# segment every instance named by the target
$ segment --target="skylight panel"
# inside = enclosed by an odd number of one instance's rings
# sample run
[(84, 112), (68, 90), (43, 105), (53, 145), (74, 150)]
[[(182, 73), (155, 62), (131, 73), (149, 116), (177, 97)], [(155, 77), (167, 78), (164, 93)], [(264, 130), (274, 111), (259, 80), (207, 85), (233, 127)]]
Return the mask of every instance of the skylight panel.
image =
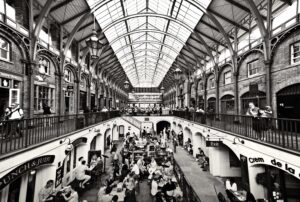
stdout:
[[(146, 9), (146, 0), (126, 0), (121, 3), (120, 0), (113, 0), (107, 2), (99, 9), (95, 13), (96, 18), (108, 40), (117, 57), (133, 86), (150, 85), (159, 85), (162, 80), (189, 37), (191, 32), (197, 24), (203, 13), (196, 7), (191, 4), (187, 1), (176, 0), (154, 0), (148, 1), (150, 9)], [(206, 9), (211, 0), (192, 0)], [(114, 25), (112, 23), (125, 17), (135, 15), (143, 12), (143, 16), (123, 20)], [(168, 19), (171, 14), (171, 8), (175, 1), (175, 5), (171, 16), (183, 23), (181, 24)], [(162, 17), (146, 17), (147, 13), (154, 13), (166, 16), (166, 18)], [(87, 0), (90, 6), (95, 4), (95, 0)], [(252, 33), (253, 38), (259, 38), (254, 30)], [(125, 14), (122, 9), (122, 3), (124, 7)], [(108, 29), (106, 29), (107, 26), (112, 26)], [(169, 25), (167, 30), (167, 23)], [(185, 26), (191, 27), (186, 28)], [(131, 34), (126, 33), (131, 32)]]

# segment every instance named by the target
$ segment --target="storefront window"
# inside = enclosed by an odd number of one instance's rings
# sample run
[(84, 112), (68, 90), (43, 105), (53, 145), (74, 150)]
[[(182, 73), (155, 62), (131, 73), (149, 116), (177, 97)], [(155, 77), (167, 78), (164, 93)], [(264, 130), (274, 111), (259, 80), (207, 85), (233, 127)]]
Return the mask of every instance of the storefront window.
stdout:
[(34, 88), (34, 110), (37, 111), (43, 110), (43, 104), (45, 104), (49, 106), (53, 111), (55, 107), (54, 102), (54, 89), (48, 87), (35, 85)]
[(65, 69), (64, 72), (64, 78), (66, 82), (71, 82), (71, 74), (72, 74), (70, 70), (69, 69)]
[(0, 59), (6, 60), (9, 61), (10, 59), (10, 44), (5, 40), (1, 37), (0, 38)]
[(232, 73), (231, 71), (228, 71), (224, 73), (224, 84), (230, 84), (231, 83)]
[(253, 61), (252, 61), (247, 64), (248, 72), (248, 77), (254, 76), (254, 75), (258, 74), (259, 70), (259, 60), (257, 59)]
[(291, 64), (299, 63), (300, 61), (300, 42), (296, 42), (298, 43), (294, 43), (291, 47)]
[(231, 95), (226, 95), (222, 97), (221, 100), (221, 113), (234, 113), (234, 97)]

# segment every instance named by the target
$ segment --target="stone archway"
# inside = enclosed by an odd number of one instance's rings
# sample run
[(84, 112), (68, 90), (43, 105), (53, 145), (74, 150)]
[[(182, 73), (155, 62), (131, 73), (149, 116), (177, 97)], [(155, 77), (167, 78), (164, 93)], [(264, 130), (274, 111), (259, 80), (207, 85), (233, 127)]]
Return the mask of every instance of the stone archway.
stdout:
[(168, 127), (169, 129), (171, 125), (169, 121), (161, 120), (163, 121), (158, 121), (156, 124), (157, 134), (161, 133), (159, 132), (162, 131), (166, 128), (167, 129)]
[(105, 131), (104, 136), (104, 150), (110, 149), (111, 143), (112, 137), (111, 139), (111, 134), (112, 130), (109, 128)]

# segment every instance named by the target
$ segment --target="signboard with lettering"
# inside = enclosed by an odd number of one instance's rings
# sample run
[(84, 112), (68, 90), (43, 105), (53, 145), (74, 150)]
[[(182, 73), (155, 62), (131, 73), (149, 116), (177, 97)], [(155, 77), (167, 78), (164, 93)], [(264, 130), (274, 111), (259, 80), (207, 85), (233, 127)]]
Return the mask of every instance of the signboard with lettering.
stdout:
[(220, 146), (222, 142), (218, 140), (207, 140), (206, 143), (206, 147), (219, 147)]
[(53, 155), (44, 155), (46, 156), (41, 156), (33, 159), (24, 163), (11, 171), (0, 179), (0, 190), (4, 188), (6, 186), (11, 183), (15, 180), (20, 177), (27, 172), (37, 168), (38, 167), (43, 166), (41, 165), (51, 164), (54, 162), (55, 156)]
[(271, 157), (265, 156), (266, 157), (261, 157), (255, 156), (257, 157), (249, 157), (248, 160), (249, 164), (253, 166), (254, 165), (258, 165), (260, 164), (265, 165), (269, 165), (275, 167), (284, 171), (290, 174), (299, 179), (300, 179), (300, 168), (286, 162), (282, 160)]
[(62, 182), (63, 177), (64, 175), (64, 171), (63, 173), (64, 169), (64, 163), (63, 165), (58, 168), (57, 167), (56, 173), (55, 188), (59, 186)]

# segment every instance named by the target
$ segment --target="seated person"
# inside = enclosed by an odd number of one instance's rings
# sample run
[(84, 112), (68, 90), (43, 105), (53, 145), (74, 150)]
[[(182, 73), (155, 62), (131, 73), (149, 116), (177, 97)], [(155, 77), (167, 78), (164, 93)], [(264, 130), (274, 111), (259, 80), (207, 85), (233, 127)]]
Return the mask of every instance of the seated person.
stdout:
[(169, 200), (174, 198), (174, 193), (176, 188), (176, 184), (172, 181), (170, 177), (167, 179), (167, 183), (164, 185), (162, 190), (164, 194), (166, 197), (166, 201), (170, 201), (172, 200)]
[(91, 176), (87, 175), (86, 176), (86, 171), (90, 171), (91, 170), (87, 167), (86, 162), (84, 159), (82, 162), (81, 160), (81, 165), (78, 166), (75, 170), (75, 178), (80, 181), (84, 181), (79, 184), (79, 185), (81, 188), (85, 188), (85, 184), (91, 179)]
[(40, 190), (38, 195), (39, 197), (39, 202), (41, 202), (48, 201), (46, 202), (54, 201), (55, 194), (56, 192), (54, 188), (54, 181), (52, 180), (48, 180), (45, 186)]
[(62, 194), (63, 197), (65, 201), (72, 202), (77, 202), (79, 201), (79, 197), (77, 192), (73, 189), (71, 188), (73, 187), (69, 186), (65, 188), (63, 193)]
[(148, 166), (149, 179), (152, 179), (153, 175), (153, 174), (156, 170), (157, 168), (157, 164), (154, 157), (152, 157), (151, 160), (150, 164)]
[(112, 189), (115, 185), (116, 187), (117, 181), (115, 179), (113, 174), (112, 173), (108, 176), (110, 177), (106, 179), (106, 184), (107, 188), (111, 188)]

